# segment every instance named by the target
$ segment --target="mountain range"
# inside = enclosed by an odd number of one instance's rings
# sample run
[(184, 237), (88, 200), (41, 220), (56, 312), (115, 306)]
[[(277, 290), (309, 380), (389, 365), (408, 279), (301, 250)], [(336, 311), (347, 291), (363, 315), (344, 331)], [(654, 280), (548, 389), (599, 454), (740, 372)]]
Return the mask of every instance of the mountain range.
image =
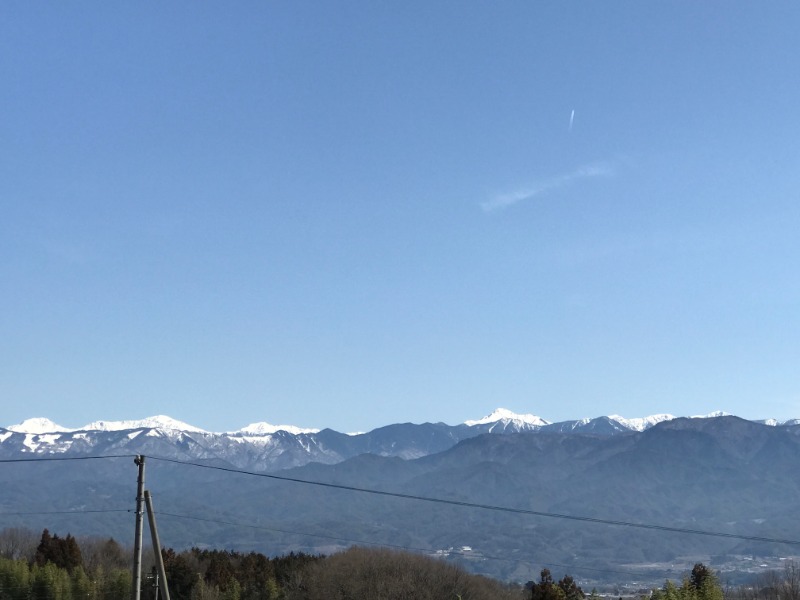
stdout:
[[(394, 424), (359, 435), (255, 426), (231, 433), (209, 433), (164, 417), (68, 430), (39, 419), (0, 430), (0, 527), (21, 526), (64, 533), (101, 535), (131, 541), (136, 474), (131, 454), (147, 456), (147, 487), (154, 496), (162, 543), (172, 547), (200, 546), (281, 553), (293, 550), (329, 553), (353, 544), (374, 544), (422, 550), (463, 564), (473, 571), (508, 580), (528, 581), (545, 565), (556, 573), (569, 572), (585, 582), (605, 578), (658, 582), (669, 576), (678, 577), (697, 560), (708, 563), (731, 581), (755, 565), (800, 554), (800, 526), (796, 518), (800, 484), (800, 422), (751, 422), (728, 414), (682, 419), (663, 415), (634, 421), (611, 417), (555, 423), (531, 416), (498, 411), (485, 418), (460, 424)], [(30, 458), (73, 458), (78, 460), (34, 460)]]
[[(362, 454), (413, 459), (443, 451), (466, 439), (486, 433), (503, 434), (524, 432), (553, 433), (576, 433), (609, 436), (632, 431), (643, 431), (658, 423), (675, 419), (673, 415), (663, 414), (631, 419), (616, 415), (552, 423), (533, 414), (516, 414), (501, 407), (485, 417), (456, 425), (440, 423), (393, 424), (364, 433), (347, 434), (328, 429), (316, 430), (283, 425), (276, 426), (265, 422), (254, 423), (234, 432), (210, 432), (164, 415), (129, 421), (97, 421), (76, 429), (65, 428), (46, 418), (31, 418), (19, 424), (0, 428), (0, 458), (22, 455), (56, 455), (66, 457), (86, 455), (141, 454), (188, 460), (220, 460), (235, 467), (263, 471), (273, 471), (301, 466), (310, 463), (334, 464)], [(800, 422), (796, 419), (787, 422), (762, 421), (775, 426), (787, 426)], [(721, 412), (696, 418), (723, 416)]]

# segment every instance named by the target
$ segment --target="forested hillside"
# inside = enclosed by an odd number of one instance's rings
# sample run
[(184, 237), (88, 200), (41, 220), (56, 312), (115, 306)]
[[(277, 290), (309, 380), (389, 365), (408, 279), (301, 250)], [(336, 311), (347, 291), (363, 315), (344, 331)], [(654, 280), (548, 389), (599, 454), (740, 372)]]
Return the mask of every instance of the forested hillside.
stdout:
[[(334, 598), (361, 598), (373, 600), (408, 598), (421, 599), (458, 598), (476, 600), (520, 600), (521, 587), (506, 585), (488, 578), (469, 574), (457, 567), (432, 558), (396, 551), (355, 548), (329, 557), (296, 553), (270, 558), (262, 554), (192, 548), (178, 552), (172, 549), (162, 550), (171, 599), (176, 600), (319, 600)], [(0, 532), (0, 600), (84, 600), (124, 599), (130, 597), (132, 580), (129, 563), (131, 553), (112, 539), (103, 540), (92, 538), (78, 540), (69, 534), (63, 538), (44, 529), (36, 545), (33, 532), (19, 529), (7, 529)], [(155, 600), (159, 583), (152, 554), (143, 561), (142, 600)]]
[[(772, 427), (732, 417), (708, 419), (676, 419), (639, 432), (608, 436), (553, 433), (528, 433), (474, 436), (443, 452), (413, 460), (365, 454), (334, 465), (314, 464), (273, 474), (250, 472), (216, 460), (185, 461), (147, 455), (146, 487), (153, 494), (162, 544), (175, 548), (219, 548), (276, 555), (292, 552), (333, 554), (354, 545), (405, 548), (443, 556), (474, 573), (506, 581), (528, 581), (544, 558), (582, 577), (604, 584), (610, 571), (631, 573), (630, 579), (652, 584), (703, 561), (739, 582), (752, 566), (795, 555), (800, 531), (794, 515), (800, 488), (800, 426)], [(44, 525), (79, 536), (111, 536), (124, 543), (132, 543), (136, 469), (131, 456), (42, 459), (8, 459), (0, 470), (0, 504), (9, 524), (40, 531)]]
[[(542, 569), (539, 580), (522, 585), (505, 584), (489, 578), (470, 574), (458, 567), (435, 558), (389, 549), (355, 547), (329, 556), (295, 553), (271, 558), (259, 553), (194, 548), (178, 552), (172, 549), (162, 549), (171, 598), (175, 600), (441, 600), (586, 600), (587, 595), (575, 579), (567, 574), (556, 581), (548, 568)], [(0, 531), (0, 600), (89, 600), (126, 599), (130, 597), (132, 579), (129, 564), (132, 549), (123, 547), (113, 539), (62, 537), (45, 529), (39, 536), (31, 530), (8, 528)], [(763, 574), (746, 585), (723, 588), (718, 575), (700, 562), (677, 580), (667, 580), (661, 588), (638, 591), (638, 600), (800, 600), (800, 568), (789, 560), (782, 570)], [(163, 583), (157, 577), (152, 553), (145, 553), (141, 600), (155, 600)], [(587, 600), (599, 600), (596, 590), (592, 591)]]

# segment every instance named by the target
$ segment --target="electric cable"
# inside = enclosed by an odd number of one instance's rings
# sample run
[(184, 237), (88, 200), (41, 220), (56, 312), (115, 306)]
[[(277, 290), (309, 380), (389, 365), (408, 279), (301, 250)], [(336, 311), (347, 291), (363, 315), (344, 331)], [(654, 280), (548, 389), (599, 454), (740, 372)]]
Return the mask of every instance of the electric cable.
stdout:
[(411, 500), (516, 514), (568, 520), (658, 531), (761, 542), (800, 546), (800, 540), (785, 539), (720, 532), (617, 520), (549, 512), (439, 498), (353, 486), (290, 477), (267, 473), (263, 473), (173, 459), (156, 457), (147, 457), (153, 460), (244, 475), (329, 488)]
[[(436, 556), (442, 550), (354, 539), (344, 537), (284, 529), (234, 521), (194, 516), (162, 511), (155, 511), (156, 515), (233, 526), (316, 538), (327, 539), (360, 545), (366, 545), (415, 552), (421, 552)], [(472, 554), (464, 551), (448, 550), (445, 554), (480, 559), (519, 563), (530, 563), (528, 559), (495, 556), (482, 553)], [(567, 565), (559, 563), (546, 562), (542, 565), (566, 568), (575, 571), (589, 571), (605, 573), (612, 573), (629, 576), (641, 575), (641, 573)]]
[(108, 459), (129, 458), (133, 458), (136, 456), (132, 454), (127, 454), (123, 455), (113, 455), (91, 456), (52, 457), (21, 458), (9, 459), (0, 459), (0, 463), (23, 463), (46, 462), (63, 462), (72, 461), (95, 460)]
[(48, 515), (71, 514), (86, 514), (109, 513), (125, 513), (132, 512), (132, 509), (78, 509), (76, 510), (46, 511), (5, 512), (0, 512), (0, 516), (19, 516)]

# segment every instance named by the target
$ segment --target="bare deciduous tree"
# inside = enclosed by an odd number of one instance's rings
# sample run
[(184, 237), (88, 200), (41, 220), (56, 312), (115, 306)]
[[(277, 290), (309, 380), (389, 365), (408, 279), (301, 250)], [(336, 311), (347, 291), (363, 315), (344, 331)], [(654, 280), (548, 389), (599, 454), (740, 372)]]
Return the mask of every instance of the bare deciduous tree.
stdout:
[(404, 552), (358, 548), (353, 548), (308, 566), (296, 583), (287, 592), (287, 600), (320, 600), (368, 598), (372, 600), (488, 600), (521, 599), (520, 588), (510, 588), (496, 581), (470, 574), (455, 566), (436, 559)]
[(33, 560), (39, 540), (39, 535), (31, 530), (26, 528), (16, 527), (11, 527), (0, 530), (0, 557), (15, 560), (24, 559), (30, 562)]

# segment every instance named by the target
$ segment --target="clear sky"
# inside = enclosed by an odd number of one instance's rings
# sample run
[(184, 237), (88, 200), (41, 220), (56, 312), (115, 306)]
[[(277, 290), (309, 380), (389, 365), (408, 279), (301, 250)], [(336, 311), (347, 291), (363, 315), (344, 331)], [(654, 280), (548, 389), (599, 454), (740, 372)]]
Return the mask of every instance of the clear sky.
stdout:
[(721, 409), (748, 418), (800, 418), (800, 2), (428, 2), (6, 2), (0, 7), (0, 426), (43, 415), (65, 426), (165, 414), (209, 430), (233, 430), (255, 421), (356, 431), (396, 422), (459, 422), (480, 417), (500, 406), (553, 421), (602, 415), (697, 414)]

